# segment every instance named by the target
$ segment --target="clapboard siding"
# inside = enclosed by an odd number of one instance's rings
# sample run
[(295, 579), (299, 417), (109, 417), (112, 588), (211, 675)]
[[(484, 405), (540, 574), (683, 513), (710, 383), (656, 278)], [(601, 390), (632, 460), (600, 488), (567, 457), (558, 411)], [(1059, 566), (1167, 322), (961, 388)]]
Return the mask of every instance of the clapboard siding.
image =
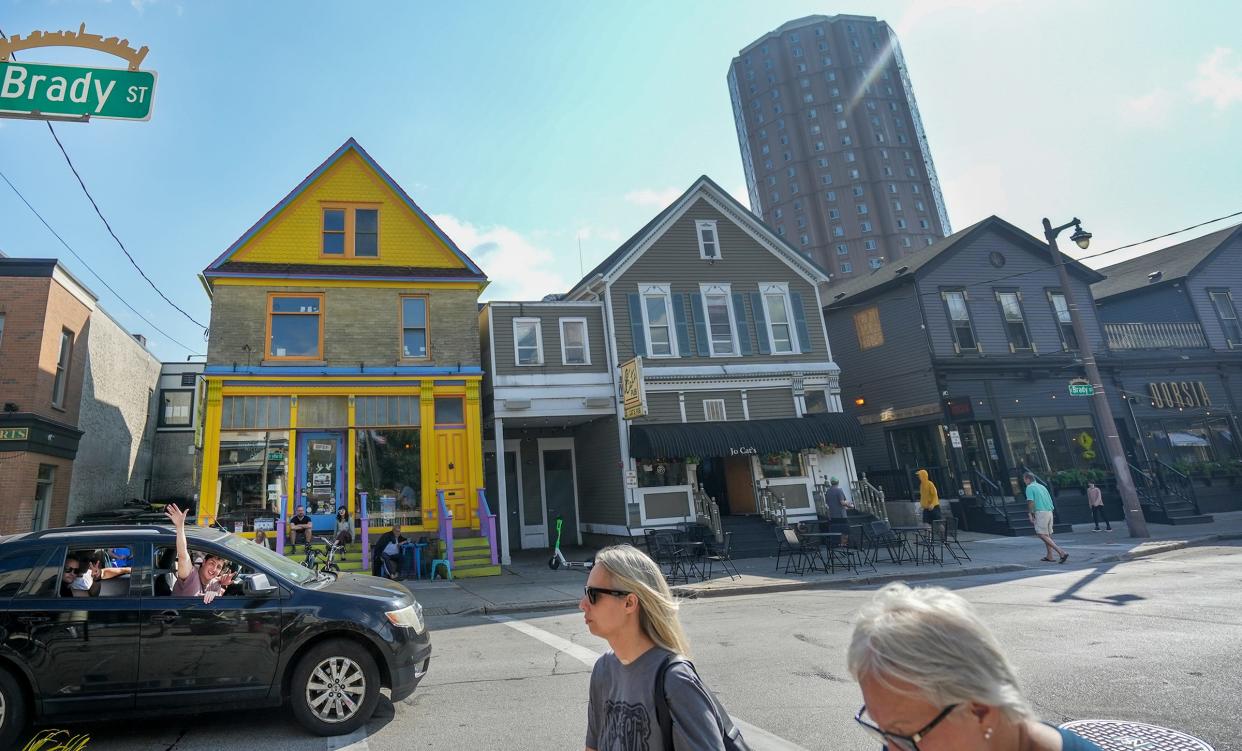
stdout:
[[(743, 410), (740, 390), (729, 390), (725, 391), (693, 391), (683, 392), (685, 401), (687, 422), (705, 422), (705, 409), (704, 402), (708, 400), (724, 400), (726, 410), (726, 420), (731, 421), (743, 420)], [(754, 417), (753, 411), (750, 416)]]
[[(724, 360), (735, 362), (822, 362), (828, 360), (828, 347), (816, 314), (815, 288), (777, 256), (756, 242), (740, 227), (705, 201), (699, 200), (646, 251), (610, 288), (618, 356), (623, 361), (635, 354), (627, 296), (638, 293), (639, 285), (647, 283), (668, 283), (674, 295), (683, 293), (690, 347), (675, 361), (678, 365), (717, 364)], [(697, 344), (689, 298), (700, 294), (700, 283), (730, 283), (733, 294), (744, 294), (743, 310), (735, 310), (740, 338), (745, 335), (750, 341), (750, 355), (725, 358), (701, 357), (697, 355)], [(801, 353), (772, 355), (759, 354), (751, 294), (758, 293), (760, 282), (787, 282), (792, 297), (796, 294), (800, 299), (810, 341), (802, 344)], [(716, 219), (720, 245), (721, 259), (711, 264), (700, 258), (695, 228), (695, 220)]]
[(646, 395), (648, 414), (633, 420), (635, 424), (654, 423), (678, 423), (682, 422), (678, 396), (676, 392), (654, 392), (648, 391)]
[(796, 416), (792, 389), (749, 389), (747, 393), (747, 403), (750, 419), (768, 419), (794, 417)]
[[(1060, 288), (1058, 274), (1047, 257), (998, 233), (990, 231), (955, 247), (943, 258), (926, 267), (919, 275), (918, 284), (935, 353), (939, 357), (955, 357), (953, 337), (940, 291), (947, 288), (966, 287), (968, 294), (968, 304), (974, 329), (985, 357), (1008, 355), (1011, 351), (995, 292), (1017, 289), (1022, 293), (1022, 306), (1028, 332), (1038, 354), (1061, 353), (1063, 349), (1057, 324), (1046, 291)], [(1097, 319), (1087, 283), (1071, 273), (1074, 295), (1093, 349), (1100, 349), (1102, 329)], [(1006, 258), (1005, 266), (997, 268), (988, 261), (991, 252), (999, 252)]]
[[(491, 305), (495, 351), (494, 373), (501, 375), (564, 374), (591, 372), (607, 372), (602, 305), (561, 305), (538, 303), (525, 303), (518, 305)], [(544, 362), (543, 366), (516, 366), (515, 358), (513, 320), (517, 318), (539, 318), (542, 332)], [(560, 322), (561, 318), (586, 318), (590, 356), (590, 365), (562, 365)]]
[(1150, 323), (1179, 322), (1191, 323), (1199, 321), (1194, 305), (1186, 292), (1182, 282), (1174, 282), (1122, 295), (1118, 295), (1096, 302), (1099, 319), (1105, 323)]
[(1242, 238), (1238, 238), (1219, 250), (1202, 268), (1187, 279), (1187, 290), (1201, 322), (1210, 347), (1219, 350), (1227, 350), (1229, 347), (1218, 316), (1208, 294), (1209, 289), (1230, 289), (1235, 310), (1242, 314)]

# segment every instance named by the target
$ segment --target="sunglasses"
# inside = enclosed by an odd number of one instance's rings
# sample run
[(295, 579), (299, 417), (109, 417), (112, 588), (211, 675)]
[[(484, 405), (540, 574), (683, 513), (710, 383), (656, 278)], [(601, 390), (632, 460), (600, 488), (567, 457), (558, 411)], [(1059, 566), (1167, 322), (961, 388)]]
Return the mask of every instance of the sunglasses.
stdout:
[(854, 719), (858, 724), (883, 741), (886, 748), (896, 751), (919, 751), (918, 743), (922, 741), (938, 724), (954, 710), (960, 704), (953, 704), (946, 707), (933, 719), (918, 731), (908, 736), (886, 732), (873, 723), (868, 716), (865, 720), (863, 715), (867, 715), (867, 708), (864, 704), (856, 714)]
[(618, 597), (625, 597), (633, 593), (627, 591), (588, 586), (584, 586), (584, 592), (591, 605), (595, 605), (597, 601), (597, 597), (602, 594)]

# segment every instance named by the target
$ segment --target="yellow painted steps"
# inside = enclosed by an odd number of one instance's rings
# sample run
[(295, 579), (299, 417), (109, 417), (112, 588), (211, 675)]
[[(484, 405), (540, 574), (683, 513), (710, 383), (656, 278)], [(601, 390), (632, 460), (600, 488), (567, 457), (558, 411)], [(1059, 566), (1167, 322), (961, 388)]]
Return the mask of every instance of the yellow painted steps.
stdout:
[(454, 555), (453, 574), (454, 578), (469, 578), (489, 576), (497, 576), (501, 574), (501, 566), (491, 564), (491, 552), (485, 537), (454, 537)]

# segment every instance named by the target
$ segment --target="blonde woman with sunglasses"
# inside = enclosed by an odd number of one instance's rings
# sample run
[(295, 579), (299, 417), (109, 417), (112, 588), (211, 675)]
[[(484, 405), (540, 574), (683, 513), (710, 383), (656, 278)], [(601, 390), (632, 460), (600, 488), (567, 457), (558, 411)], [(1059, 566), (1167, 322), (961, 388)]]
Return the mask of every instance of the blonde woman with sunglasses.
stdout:
[(854, 719), (890, 751), (1100, 751), (1099, 746), (1072, 733), (1040, 722), (1019, 689), (1015, 672), (1002, 651), (999, 643), (967, 602), (956, 594), (939, 587), (913, 588), (897, 583), (883, 587), (860, 613), (848, 651), (848, 667), (861, 687), (865, 703)]
[(622, 751), (639, 748), (651, 751), (710, 751), (747, 748), (731, 721), (687, 660), (690, 649), (678, 617), (678, 606), (658, 566), (646, 554), (627, 544), (606, 548), (597, 554), (579, 605), (591, 633), (606, 640), (612, 650), (598, 659), (591, 675), (586, 740), (586, 751)]

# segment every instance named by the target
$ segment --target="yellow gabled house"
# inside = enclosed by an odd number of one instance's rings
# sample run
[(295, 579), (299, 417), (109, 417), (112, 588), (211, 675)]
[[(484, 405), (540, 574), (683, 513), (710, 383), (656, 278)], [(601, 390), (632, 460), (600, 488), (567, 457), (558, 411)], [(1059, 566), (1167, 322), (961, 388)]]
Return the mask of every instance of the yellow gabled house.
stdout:
[[(343, 507), (354, 521), (365, 511), (372, 530), (386, 530), (397, 520), (407, 536), (446, 536), (457, 527), (457, 575), (498, 573), (487, 551), (497, 548), (480, 490), (484, 485), (479, 392), (482, 375), (476, 306), (487, 277), (352, 137), (204, 270), (201, 278), (213, 302), (205, 377), (202, 469), (198, 510), (199, 523), (217, 523), (249, 534), (290, 516), (304, 504), (318, 531), (331, 532), (336, 511)], [(465, 556), (461, 537), (477, 537), (478, 553)]]

